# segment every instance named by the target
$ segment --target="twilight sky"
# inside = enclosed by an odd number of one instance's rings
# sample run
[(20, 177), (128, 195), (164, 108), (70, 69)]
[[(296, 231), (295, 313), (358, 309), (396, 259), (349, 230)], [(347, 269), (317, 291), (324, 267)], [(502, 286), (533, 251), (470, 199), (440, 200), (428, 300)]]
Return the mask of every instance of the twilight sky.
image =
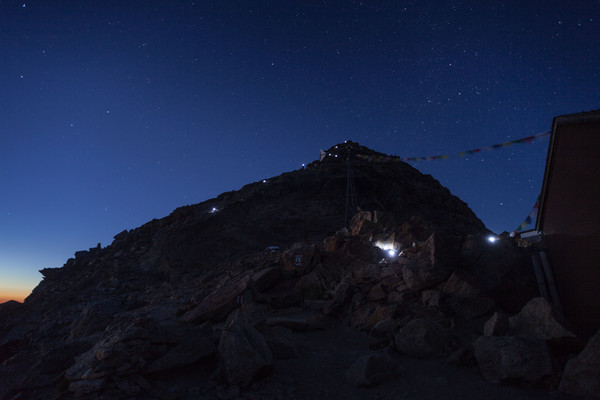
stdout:
[[(403, 157), (453, 154), (548, 131), (554, 116), (600, 108), (600, 0), (491, 1), (472, 0), (348, 1), (237, 0), (207, 1), (0, 1), (0, 302), (8, 298), (22, 299), (41, 280), (40, 268), (61, 266), (75, 251), (111, 243), (114, 234), (166, 215), (179, 206), (197, 203), (252, 182), (293, 170), (318, 158), (319, 150), (351, 139), (378, 151)], [(492, 231), (514, 230), (531, 210), (541, 187), (549, 137), (467, 157), (411, 163), (435, 178), (466, 202)]]

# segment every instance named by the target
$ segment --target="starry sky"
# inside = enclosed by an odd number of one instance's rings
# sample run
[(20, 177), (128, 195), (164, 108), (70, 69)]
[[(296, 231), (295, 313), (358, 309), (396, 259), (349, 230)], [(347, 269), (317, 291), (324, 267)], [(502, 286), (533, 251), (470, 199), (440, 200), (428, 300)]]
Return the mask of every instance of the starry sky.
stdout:
[[(0, 1), (0, 302), (10, 298), (22, 300), (41, 279), (40, 268), (61, 266), (75, 251), (112, 243), (114, 234), (166, 215), (179, 206), (198, 203), (245, 184), (293, 170), (318, 158), (320, 150), (350, 139), (380, 152), (407, 157), (457, 153), (548, 131), (555, 116), (600, 108), (600, 2), (596, 0), (499, 1), (464, 0), (350, 1), (266, 0), (180, 1)], [(516, 229), (530, 211), (540, 191), (548, 145), (547, 136), (530, 143), (445, 160), (412, 162), (413, 166), (434, 177), (469, 205), (492, 232)]]

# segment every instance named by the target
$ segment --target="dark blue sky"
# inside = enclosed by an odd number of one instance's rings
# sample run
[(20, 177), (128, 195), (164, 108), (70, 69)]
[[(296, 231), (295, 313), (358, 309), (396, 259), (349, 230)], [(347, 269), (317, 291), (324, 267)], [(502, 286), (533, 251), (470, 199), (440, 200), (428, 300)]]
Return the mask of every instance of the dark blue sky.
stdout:
[[(30, 290), (41, 277), (37, 269), (62, 265), (75, 251), (111, 242), (114, 234), (167, 215), (178, 206), (197, 203), (250, 182), (287, 172), (318, 158), (318, 151), (348, 139), (382, 152), (404, 157), (449, 154), (509, 141), (549, 130), (554, 116), (600, 108), (600, 2), (596, 0), (546, 1), (192, 1), (64, 1), (0, 1), (0, 298), (11, 286)], [(468, 204), (492, 231), (513, 230), (527, 216), (541, 188), (548, 138), (464, 158), (413, 163), (418, 169), (433, 176)]]

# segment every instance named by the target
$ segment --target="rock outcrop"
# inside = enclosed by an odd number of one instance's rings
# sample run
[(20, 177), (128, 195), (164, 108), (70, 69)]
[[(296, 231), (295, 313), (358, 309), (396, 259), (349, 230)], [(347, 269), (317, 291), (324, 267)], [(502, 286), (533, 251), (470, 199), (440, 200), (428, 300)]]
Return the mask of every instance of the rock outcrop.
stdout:
[(561, 379), (559, 388), (563, 392), (579, 396), (598, 399), (600, 398), (600, 331), (598, 331), (588, 342), (583, 351), (576, 357), (568, 361)]
[[(366, 353), (347, 355), (348, 364), (336, 365), (343, 378), (333, 384), (360, 389), (392, 383), (407, 373), (401, 362), (408, 357), (423, 359), (444, 358), (471, 367), (476, 360), (484, 378), (496, 383), (506, 379), (537, 380), (556, 372), (557, 362), (544, 341), (569, 335), (552, 309), (536, 298), (536, 280), (528, 264), (529, 254), (507, 237), (490, 247), (485, 240), (486, 229), (466, 205), (433, 179), (402, 163), (375, 163), (358, 160), (352, 165), (361, 211), (344, 227), (348, 153), (376, 154), (351, 142), (332, 147), (323, 161), (224, 194), (200, 204), (179, 208), (170, 215), (116, 235), (112, 245), (79, 251), (60, 268), (43, 268), (44, 279), (23, 304), (11, 302), (0, 305), (0, 398), (131, 399), (236, 398), (303, 398), (302, 390), (277, 379), (296, 373), (286, 367), (320, 350), (303, 347), (301, 338), (342, 324), (364, 332)], [(594, 369), (594, 341), (590, 351), (569, 364), (560, 388), (575, 393), (583, 375)], [(346, 344), (334, 340), (338, 355)]]

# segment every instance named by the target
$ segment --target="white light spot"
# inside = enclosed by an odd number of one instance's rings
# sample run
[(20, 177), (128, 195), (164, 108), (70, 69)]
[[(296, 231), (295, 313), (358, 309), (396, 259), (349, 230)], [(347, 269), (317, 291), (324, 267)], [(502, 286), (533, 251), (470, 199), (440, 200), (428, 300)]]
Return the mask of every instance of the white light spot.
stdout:
[(393, 249), (389, 249), (391, 250), (388, 250), (388, 255), (391, 257), (395, 257), (396, 255), (395, 251)]
[(495, 236), (490, 236), (489, 235), (488, 240), (490, 243), (494, 243), (499, 239)]

